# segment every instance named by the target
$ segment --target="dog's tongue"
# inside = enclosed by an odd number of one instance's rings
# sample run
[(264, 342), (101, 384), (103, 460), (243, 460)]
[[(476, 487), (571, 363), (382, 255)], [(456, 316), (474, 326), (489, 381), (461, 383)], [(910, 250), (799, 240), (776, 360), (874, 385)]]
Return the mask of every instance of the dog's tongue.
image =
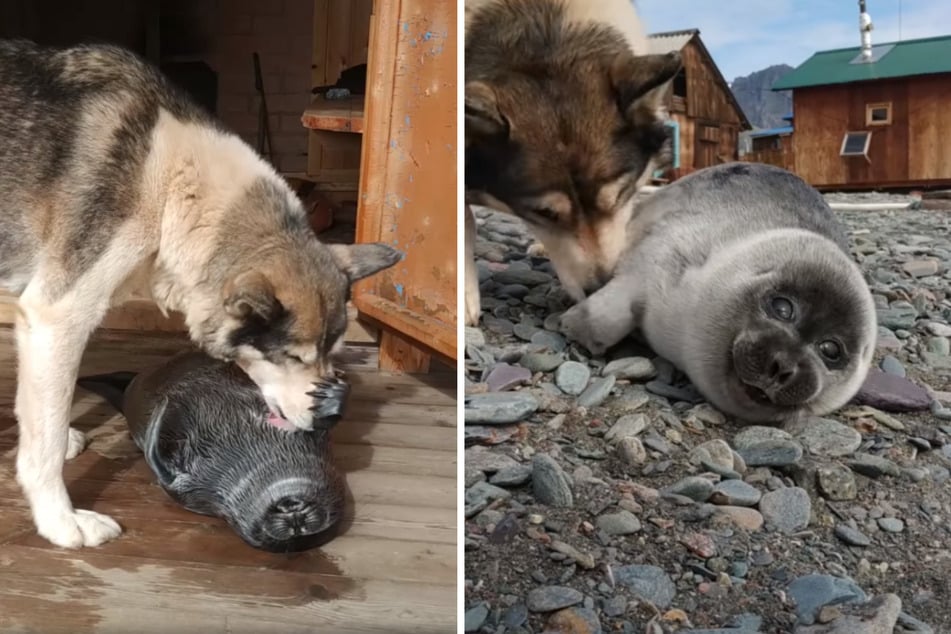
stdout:
[(272, 411), (268, 411), (267, 423), (279, 429), (286, 431), (294, 431), (294, 425), (284, 418)]

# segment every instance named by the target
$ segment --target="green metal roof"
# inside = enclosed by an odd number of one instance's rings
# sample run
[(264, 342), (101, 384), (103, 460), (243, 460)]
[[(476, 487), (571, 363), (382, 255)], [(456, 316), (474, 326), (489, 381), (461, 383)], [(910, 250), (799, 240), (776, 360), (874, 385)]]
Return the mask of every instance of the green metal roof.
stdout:
[(851, 63), (860, 53), (860, 46), (817, 52), (802, 64), (781, 78), (772, 86), (772, 90), (785, 90), (813, 86), (836, 84), (909, 76), (951, 72), (951, 35), (878, 44), (873, 46), (873, 63)]

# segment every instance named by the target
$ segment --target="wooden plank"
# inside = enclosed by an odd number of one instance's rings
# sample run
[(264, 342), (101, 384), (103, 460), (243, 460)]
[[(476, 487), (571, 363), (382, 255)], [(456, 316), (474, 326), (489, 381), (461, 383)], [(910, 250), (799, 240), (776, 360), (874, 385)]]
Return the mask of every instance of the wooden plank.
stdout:
[(328, 100), (322, 95), (317, 95), (301, 117), (302, 125), (308, 129), (342, 132), (362, 133), (364, 129), (364, 95), (355, 95), (346, 99)]
[(330, 0), (314, 0), (314, 20), (313, 49), (311, 69), (311, 77), (312, 87), (327, 85), (335, 80), (328, 80), (328, 62), (327, 58)]
[(402, 373), (419, 373), (424, 374), (429, 372), (430, 364), (430, 355), (406, 338), (391, 330), (386, 329), (381, 333), (380, 350), (380, 370)]
[(384, 324), (392, 324), (396, 318), (399, 324), (399, 331), (416, 342), (430, 348), (449, 359), (456, 359), (456, 331), (451, 325), (429, 318), (396, 303), (378, 296), (368, 294), (355, 297), (354, 301), (360, 311)]

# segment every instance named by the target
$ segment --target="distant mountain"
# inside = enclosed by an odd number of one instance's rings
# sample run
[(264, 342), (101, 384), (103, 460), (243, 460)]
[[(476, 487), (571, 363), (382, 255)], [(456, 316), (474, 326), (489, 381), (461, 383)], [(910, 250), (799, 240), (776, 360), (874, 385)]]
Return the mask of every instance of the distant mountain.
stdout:
[(790, 91), (772, 92), (771, 86), (794, 67), (784, 64), (771, 66), (744, 77), (737, 77), (730, 86), (737, 100), (752, 124), (758, 128), (771, 128), (785, 125), (782, 118), (792, 112), (792, 97)]

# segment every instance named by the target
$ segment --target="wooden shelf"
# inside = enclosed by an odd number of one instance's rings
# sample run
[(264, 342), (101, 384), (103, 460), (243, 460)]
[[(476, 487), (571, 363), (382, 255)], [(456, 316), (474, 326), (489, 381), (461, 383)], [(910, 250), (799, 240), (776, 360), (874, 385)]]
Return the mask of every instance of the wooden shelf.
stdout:
[(346, 99), (332, 100), (325, 99), (322, 95), (318, 95), (304, 112), (301, 118), (303, 127), (315, 130), (362, 133), (364, 126), (364, 105), (365, 99), (363, 95), (355, 95)]

